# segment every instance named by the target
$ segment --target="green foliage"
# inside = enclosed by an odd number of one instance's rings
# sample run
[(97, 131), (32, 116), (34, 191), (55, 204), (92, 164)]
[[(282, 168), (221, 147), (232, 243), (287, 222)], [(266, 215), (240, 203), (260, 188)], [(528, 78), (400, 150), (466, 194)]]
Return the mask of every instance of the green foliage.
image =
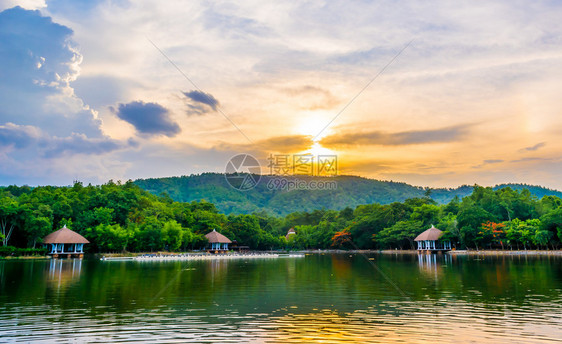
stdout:
[[(250, 214), (262, 211), (279, 216), (284, 216), (296, 212), (312, 212), (318, 209), (340, 210), (348, 207), (352, 209), (365, 204), (389, 204), (395, 202), (402, 202), (414, 198), (444, 204), (449, 203), (457, 197), (457, 201), (472, 194), (475, 187), (466, 185), (453, 189), (428, 189), (391, 181), (382, 181), (353, 176), (321, 177), (300, 176), (291, 178), (308, 181), (337, 182), (337, 188), (330, 190), (271, 190), (267, 188), (268, 182), (276, 176), (261, 176), (261, 182), (253, 189), (241, 193), (229, 186), (223, 174), (215, 173), (202, 173), (204, 174), (166, 178), (142, 179), (134, 181), (137, 185), (155, 195), (164, 194), (177, 202), (188, 202), (206, 200), (214, 205), (224, 214)], [(529, 189), (529, 194), (539, 198), (550, 195), (562, 198), (562, 192), (541, 187), (519, 184), (504, 184), (488, 189), (492, 192), (502, 189), (510, 189), (509, 193), (518, 194), (523, 200), (528, 196), (521, 196), (520, 191)], [(509, 220), (505, 206), (514, 207), (509, 209), (512, 218), (520, 217), (517, 212), (528, 212), (533, 209), (520, 209), (518, 201), (512, 200), (503, 205), (492, 203), (496, 216), (500, 213)], [(454, 202), (446, 212), (457, 213)]]
[[(348, 199), (338, 194), (322, 194), (328, 197), (336, 197), (339, 210), (328, 209), (334, 204), (322, 199), (319, 193), (300, 192), (296, 195), (285, 191), (282, 196), (274, 193), (235, 193), (254, 204), (254, 214), (222, 214), (213, 203), (205, 201), (176, 202), (172, 188), (166, 195), (156, 196), (142, 189), (130, 180), (124, 184), (112, 181), (100, 186), (76, 184), (71, 187), (4, 188), (0, 193), (0, 237), (6, 247), (8, 240), (10, 244), (21, 247), (34, 246), (48, 233), (65, 225), (83, 235), (92, 242), (85, 247), (89, 252), (156, 251), (162, 250), (177, 251), (203, 249), (208, 243), (204, 235), (215, 229), (239, 244), (258, 250), (283, 249), (324, 249), (336, 247), (368, 249), (381, 248), (414, 248), (414, 237), (434, 224), (444, 232), (441, 240), (450, 240), (456, 247), (483, 248), (552, 248), (559, 247), (562, 234), (562, 200), (555, 195), (548, 195), (539, 200), (529, 191), (509, 187), (498, 189), (479, 187), (462, 187), (463, 192), (475, 190), (462, 198), (453, 198), (446, 204), (438, 204), (433, 198), (444, 194), (442, 189), (431, 189), (430, 193), (423, 189), (416, 189), (416, 196), (400, 202), (391, 201), (409, 193), (386, 188), (390, 185), (399, 190), (407, 190), (407, 184), (375, 182), (369, 190), (376, 193), (389, 192), (383, 203), (353, 205), (355, 201), (368, 203), (374, 199), (366, 197), (356, 190), (364, 187), (365, 178), (342, 177), (346, 197), (356, 197), (354, 202), (346, 203)], [(213, 190), (221, 190), (215, 174), (203, 178), (187, 177), (181, 181), (192, 183), (190, 187), (211, 187), (207, 184), (212, 180), (218, 183), (206, 196), (213, 196)], [(279, 214), (298, 206), (299, 211), (288, 213), (282, 217), (260, 206), (266, 204), (279, 204)], [(169, 187), (178, 187), (177, 179), (169, 179)], [(291, 227), (297, 232), (286, 240), (285, 236)], [(302, 202), (311, 202), (303, 207)]]
[(0, 257), (5, 257), (12, 256), (16, 257), (23, 256), (42, 256), (46, 255), (48, 250), (44, 248), (20, 248), (12, 246), (0, 246)]
[(399, 221), (390, 227), (386, 228), (373, 238), (373, 240), (381, 244), (382, 247), (391, 247), (395, 245), (402, 250), (405, 246), (410, 249), (415, 249), (414, 239), (418, 235), (426, 229), (427, 229), (422, 221), (412, 220), (406, 221)]

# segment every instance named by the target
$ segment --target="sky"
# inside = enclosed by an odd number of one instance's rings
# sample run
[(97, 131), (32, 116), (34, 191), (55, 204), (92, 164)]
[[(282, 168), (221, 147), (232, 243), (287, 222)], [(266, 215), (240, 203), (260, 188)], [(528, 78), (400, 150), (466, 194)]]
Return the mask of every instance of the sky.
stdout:
[(492, 185), (509, 182), (535, 184), (562, 190), (562, 2), (558, 1), (314, 1), (140, 1), (0, 0), (0, 185), (70, 185), (75, 180), (95, 184), (116, 180), (223, 172), (230, 158), (244, 152), (256, 156), (267, 174), (268, 157), (305, 154), (338, 156), (338, 174), (406, 182), (418, 186), (453, 187), (465, 184)]

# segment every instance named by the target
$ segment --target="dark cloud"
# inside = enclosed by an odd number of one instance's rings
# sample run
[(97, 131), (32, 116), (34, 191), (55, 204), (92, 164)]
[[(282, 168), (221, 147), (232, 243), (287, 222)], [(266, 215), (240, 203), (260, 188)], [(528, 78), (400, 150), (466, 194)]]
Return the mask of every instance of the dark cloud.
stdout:
[(211, 94), (196, 90), (194, 90), (187, 92), (182, 92), (186, 97), (196, 104), (188, 104), (189, 109), (187, 114), (199, 114), (197, 115), (203, 114), (209, 112), (209, 108), (216, 111), (219, 104), (218, 100), (211, 95)]
[(71, 136), (63, 138), (54, 137), (48, 140), (47, 148), (42, 155), (47, 158), (51, 158), (66, 154), (72, 155), (77, 154), (97, 155), (107, 153), (127, 147), (129, 145), (106, 137), (102, 138), (89, 138), (82, 134), (76, 134), (74, 132)]
[(521, 151), (535, 151), (545, 146), (546, 144), (546, 142), (541, 142), (534, 145), (535, 146), (526, 147), (520, 150)]
[(430, 130), (410, 131), (390, 133), (378, 131), (359, 133), (352, 133), (350, 132), (328, 136), (321, 140), (321, 144), (326, 147), (335, 146), (364, 145), (380, 145), (393, 146), (419, 144), (436, 143), (451, 142), (459, 140), (465, 137), (468, 131), (468, 125), (457, 126)]
[(543, 161), (549, 161), (552, 159), (537, 157), (526, 157), (524, 158), (514, 160), (509, 161), (513, 163), (526, 162)]
[(141, 101), (136, 101), (126, 104), (119, 104), (118, 109), (114, 111), (119, 118), (133, 125), (139, 133), (147, 135), (164, 135), (172, 138), (181, 132), (179, 125), (170, 118), (170, 114), (168, 110), (162, 106), (156, 103), (145, 103)]
[(30, 126), (19, 126), (12, 123), (7, 123), (3, 125), (0, 125), (0, 147), (11, 147), (19, 149), (25, 148), (37, 142), (40, 137), (40, 133), (37, 129)]
[(0, 147), (5, 147), (20, 150), (28, 150), (38, 154), (44, 158), (54, 158), (63, 155), (73, 155), (77, 154), (98, 155), (111, 152), (116, 150), (135, 146), (135, 142), (131, 141), (125, 142), (114, 140), (107, 137), (95, 138), (89, 138), (83, 134), (78, 134), (74, 133), (67, 137), (62, 137), (50, 136), (42, 131), (38, 128), (30, 126), (22, 126), (11, 123), (0, 125)]

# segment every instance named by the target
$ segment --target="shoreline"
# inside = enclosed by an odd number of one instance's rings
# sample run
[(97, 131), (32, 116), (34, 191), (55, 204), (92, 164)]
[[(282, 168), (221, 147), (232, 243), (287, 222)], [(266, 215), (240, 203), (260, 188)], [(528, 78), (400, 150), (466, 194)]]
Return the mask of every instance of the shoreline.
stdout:
[(6, 256), (4, 257), (0, 257), (0, 260), (36, 260), (49, 259), (52, 257), (46, 256)]
[[(147, 256), (152, 256), (151, 259), (158, 257), (163, 260), (168, 260), (181, 257), (184, 259), (188, 256), (192, 259), (204, 259), (201, 257), (221, 257), (225, 258), (261, 256), (279, 256), (298, 255), (321, 254), (361, 254), (410, 255), (427, 254), (421, 253), (416, 250), (350, 250), (328, 249), (326, 250), (310, 250), (280, 251), (252, 251), (245, 254), (233, 253), (214, 255), (203, 254), (200, 252), (159, 252), (147, 253), (149, 252), (135, 253), (130, 252), (124, 253), (96, 253), (86, 254), (85, 259), (98, 259), (109, 258), (109, 260), (126, 259), (136, 259), (143, 260)], [(456, 256), (562, 256), (562, 250), (460, 250), (451, 250), (444, 253)], [(0, 260), (48, 260), (53, 258), (49, 256), (8, 256), (4, 257), (0, 257)]]
[(523, 256), (527, 255), (534, 256), (562, 256), (562, 250), (477, 250), (458, 250), (446, 252), (452, 255), (457, 255), (488, 256), (504, 256), (508, 255), (519, 256)]

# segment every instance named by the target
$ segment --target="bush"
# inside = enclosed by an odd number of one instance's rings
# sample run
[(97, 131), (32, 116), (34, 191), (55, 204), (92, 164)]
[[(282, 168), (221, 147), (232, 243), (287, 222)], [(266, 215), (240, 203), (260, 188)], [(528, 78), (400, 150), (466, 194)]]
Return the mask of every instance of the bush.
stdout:
[(19, 248), (12, 246), (3, 246), (1, 247), (0, 248), (0, 255), (1, 257), (12, 256), (42, 256), (47, 254), (47, 249), (45, 248)]

